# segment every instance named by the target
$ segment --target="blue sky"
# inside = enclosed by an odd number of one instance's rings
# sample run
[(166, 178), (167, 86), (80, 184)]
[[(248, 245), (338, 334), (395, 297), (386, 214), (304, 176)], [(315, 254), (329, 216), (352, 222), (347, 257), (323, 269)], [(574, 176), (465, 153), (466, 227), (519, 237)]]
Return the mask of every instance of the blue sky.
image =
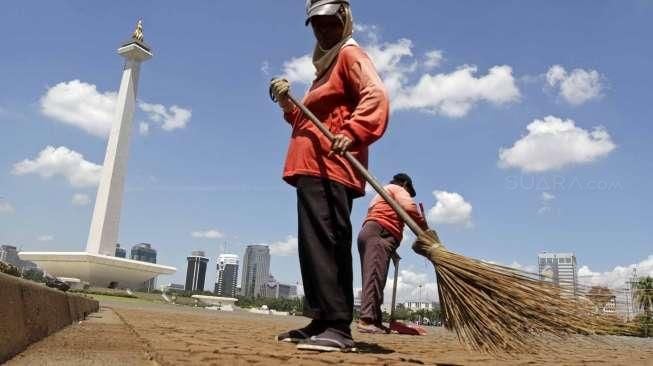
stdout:
[[(574, 251), (586, 277), (620, 286), (622, 268), (653, 272), (649, 183), (652, 177), (651, 75), (653, 3), (649, 1), (559, 2), (408, 1), (396, 2), (354, 1), (355, 38), (370, 52), (393, 97), (393, 112), (387, 134), (371, 148), (371, 171), (384, 182), (399, 170), (412, 174), (418, 194), (441, 238), (451, 249), (473, 257), (532, 268), (540, 251)], [(228, 251), (242, 256), (246, 244), (263, 243), (273, 245), (272, 273), (286, 283), (300, 280), (297, 257), (293, 252), (296, 227), (295, 192), (280, 179), (289, 133), (276, 105), (270, 102), (266, 90), (271, 76), (284, 74), (293, 79), (293, 93), (302, 94), (311, 68), (304, 57), (313, 47), (312, 33), (304, 25), (303, 1), (279, 0), (251, 2), (180, 3), (115, 1), (108, 3), (22, 1), (6, 3), (0, 16), (4, 52), (0, 64), (0, 204), (0, 242), (32, 250), (81, 250), (86, 244), (96, 186), (93, 164), (102, 164), (106, 143), (106, 113), (110, 114), (112, 93), (118, 89), (122, 62), (115, 50), (130, 34), (138, 17), (143, 17), (146, 41), (154, 48), (154, 58), (142, 66), (138, 98), (141, 103), (134, 122), (119, 242), (128, 247), (139, 242), (150, 242), (158, 250), (159, 262), (178, 267), (177, 275), (159, 281), (184, 283), (185, 256), (194, 250), (205, 250), (214, 260), (226, 242)], [(433, 282), (432, 270), (403, 243), (402, 297), (416, 297), (416, 284)], [(352, 218), (355, 229), (360, 227), (371, 194), (356, 201)], [(354, 248), (355, 286), (360, 286), (358, 256)], [(212, 289), (214, 272), (210, 270), (206, 285)], [(53, 150), (60, 160), (45, 160)]]

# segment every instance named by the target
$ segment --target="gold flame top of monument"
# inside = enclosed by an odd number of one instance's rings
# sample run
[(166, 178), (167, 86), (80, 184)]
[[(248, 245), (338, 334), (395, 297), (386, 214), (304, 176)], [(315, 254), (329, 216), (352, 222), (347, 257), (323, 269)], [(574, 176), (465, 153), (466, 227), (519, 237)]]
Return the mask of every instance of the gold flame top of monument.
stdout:
[(136, 27), (133, 33), (132, 34), (132, 39), (137, 40), (135, 41), (143, 42), (144, 37), (143, 32), (142, 19), (139, 19), (136, 25)]

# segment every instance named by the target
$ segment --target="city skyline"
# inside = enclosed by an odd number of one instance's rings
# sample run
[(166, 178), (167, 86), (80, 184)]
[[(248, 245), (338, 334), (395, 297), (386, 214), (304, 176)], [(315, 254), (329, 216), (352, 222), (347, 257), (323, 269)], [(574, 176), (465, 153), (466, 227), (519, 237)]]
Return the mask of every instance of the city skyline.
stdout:
[(269, 246), (263, 245), (248, 245), (243, 256), (241, 278), (241, 296), (250, 297), (256, 297), (261, 294), (270, 275), (270, 250)]
[[(652, 112), (646, 87), (653, 79), (646, 71), (653, 55), (646, 45), (651, 29), (647, 2), (550, 4), (516, 7), (513, 3), (464, 5), (453, 1), (434, 4), (408, 1), (402, 7), (354, 5), (355, 38), (369, 52), (391, 94), (392, 114), (387, 134), (372, 147), (369, 168), (384, 183), (400, 170), (411, 175), (430, 222), (449, 249), (467, 256), (537, 270), (534, 253), (573, 251), (578, 257), (579, 280), (622, 287), (636, 264), (641, 275), (653, 274), (651, 212), (641, 203), (651, 201), (649, 163)], [(296, 250), (296, 193), (280, 177), (290, 131), (266, 93), (270, 77), (282, 74), (293, 80), (292, 91), (300, 97), (308, 84), (313, 36), (303, 23), (303, 3), (258, 4), (255, 12), (241, 3), (168, 4), (155, 8), (142, 4), (28, 4), (8, 8), (0, 14), (0, 29), (21, 34), (6, 39), (6, 47), (15, 51), (3, 57), (0, 78), (9, 87), (0, 92), (0, 143), (4, 148), (0, 163), (0, 242), (27, 250), (74, 251), (85, 245), (119, 87), (121, 60), (110, 51), (127, 38), (137, 19), (143, 19), (146, 40), (157, 53), (141, 71), (118, 243), (152, 242), (158, 247), (158, 261), (178, 267), (176, 275), (160, 277), (161, 282), (183, 282), (186, 248), (202, 250), (215, 259), (224, 240), (230, 242), (230, 251), (242, 255), (247, 244), (269, 244), (275, 277), (290, 284), (300, 278)], [(410, 250), (410, 234), (398, 251), (403, 258), (399, 297), (418, 297), (418, 284), (432, 283), (432, 270)], [(373, 194), (354, 201), (352, 220), (355, 239)], [(357, 250), (353, 248), (354, 287), (361, 287)], [(249, 24), (237, 40), (226, 36), (242, 23)], [(269, 32), (273, 18), (276, 34), (285, 37), (282, 43)], [(212, 274), (204, 287), (213, 288), (215, 279)], [(244, 48), (242, 44), (264, 44), (260, 47)], [(425, 285), (421, 291), (436, 293)]]
[(185, 291), (190, 292), (204, 291), (205, 287), (205, 283), (209, 259), (203, 251), (193, 251), (190, 256), (187, 256), (187, 267), (185, 285)]
[(238, 294), (238, 281), (239, 259), (238, 255), (224, 253), (219, 255), (216, 261), (216, 282), (214, 288), (214, 293), (218, 296), (235, 298)]

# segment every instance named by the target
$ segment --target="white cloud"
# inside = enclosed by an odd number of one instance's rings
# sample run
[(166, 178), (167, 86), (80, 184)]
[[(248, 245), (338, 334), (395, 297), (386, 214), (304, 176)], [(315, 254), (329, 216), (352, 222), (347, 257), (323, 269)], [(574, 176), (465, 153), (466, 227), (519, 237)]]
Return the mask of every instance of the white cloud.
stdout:
[(515, 142), (511, 148), (501, 148), (499, 152), (499, 165), (504, 168), (516, 167), (528, 172), (540, 172), (559, 169), (568, 165), (588, 163), (608, 154), (616, 147), (606, 129), (602, 127), (595, 127), (591, 132), (576, 126), (574, 121), (570, 119), (565, 120), (552, 116), (548, 116), (541, 120), (536, 119), (527, 126), (528, 134)]
[(4, 201), (5, 200), (0, 199), (0, 214), (5, 213), (9, 214), (14, 212), (15, 210), (13, 206), (8, 202)]
[(208, 229), (210, 230), (200, 231), (194, 231), (190, 234), (193, 238), (214, 239), (222, 238), (225, 235), (219, 231), (215, 229)]
[[(397, 301), (438, 301), (437, 289), (437, 285), (435, 281), (435, 274), (433, 270), (427, 274), (410, 270), (400, 270), (397, 283)], [(390, 273), (384, 291), (384, 303), (391, 304), (392, 296), (392, 292), (394, 280), (394, 269), (391, 265)]]
[(270, 245), (270, 254), (278, 256), (289, 256), (297, 254), (298, 240), (295, 236), (290, 235), (284, 240), (275, 242)]
[(427, 219), (430, 223), (437, 224), (448, 224), (463, 225), (467, 227), (472, 227), (472, 206), (469, 202), (465, 201), (464, 197), (457, 193), (453, 192), (435, 190), (433, 193), (437, 201), (434, 207), (428, 210), (427, 215)]
[(145, 122), (140, 122), (139, 125), (139, 134), (143, 136), (147, 136), (149, 133), (149, 124)]
[(603, 89), (601, 81), (601, 75), (595, 70), (575, 69), (568, 73), (561, 65), (554, 65), (548, 71), (546, 75), (547, 84), (551, 87), (555, 88), (559, 88), (559, 95), (570, 104), (575, 105), (579, 105), (590, 100), (600, 97)]
[(368, 194), (373, 194), (373, 195), (377, 194), (376, 190), (368, 183), (366, 183), (365, 186), (365, 193)]
[(39, 241), (51, 241), (55, 238), (51, 235), (40, 235), (42, 236), (38, 236), (37, 239)]
[(79, 80), (73, 80), (68, 82), (62, 82), (50, 88), (40, 100), (41, 112), (57, 121), (78, 127), (91, 134), (101, 137), (107, 137), (111, 129), (111, 122), (116, 106), (117, 93), (110, 91), (100, 93), (95, 85), (86, 83)]
[(49, 178), (53, 176), (60, 175), (67, 179), (70, 184), (74, 187), (92, 187), (97, 185), (100, 179), (102, 166), (93, 163), (85, 160), (82, 154), (62, 146), (56, 148), (52, 146), (48, 146), (41, 151), (36, 159), (32, 160), (26, 159), (13, 165), (12, 174), (16, 175), (37, 174), (44, 178)]
[(622, 288), (631, 277), (633, 273), (633, 269), (637, 269), (638, 276), (653, 276), (653, 255), (649, 255), (647, 258), (637, 263), (624, 266), (617, 266), (611, 270), (606, 272), (598, 272), (592, 271), (589, 267), (585, 265), (579, 268), (578, 272), (579, 282), (584, 285), (591, 286), (605, 286), (611, 288)]
[(535, 265), (523, 265), (516, 261), (514, 261), (508, 266), (518, 270), (530, 273), (537, 273), (538, 269)]
[[(54, 120), (80, 128), (93, 135), (101, 137), (107, 137), (111, 130), (112, 119), (116, 109), (117, 93), (113, 91), (100, 92), (95, 85), (77, 80), (72, 80), (67, 82), (62, 82), (48, 89), (46, 93), (40, 99), (41, 112)], [(142, 102), (138, 106), (147, 113), (152, 122), (158, 122), (164, 130), (168, 131), (185, 127), (188, 123), (192, 114), (190, 110), (173, 105), (168, 108), (160, 104), (150, 104)], [(142, 123), (139, 130), (143, 134)]]
[[(420, 65), (427, 69), (437, 67), (442, 59), (442, 50), (429, 50), (423, 59), (416, 58), (412, 52), (413, 44), (411, 40), (403, 38), (393, 42), (380, 43), (376, 27), (357, 24), (356, 31), (363, 32), (367, 39), (367, 43), (362, 45), (369, 55), (383, 80), (391, 99), (392, 110), (418, 110), (454, 118), (464, 117), (477, 103), (486, 102), (497, 106), (518, 101), (521, 97), (512, 73), (512, 67), (505, 65), (493, 66), (486, 75), (475, 76), (478, 70), (475, 66), (464, 65), (449, 73), (415, 75)], [(309, 54), (283, 62), (283, 75), (291, 81), (308, 84), (314, 79), (314, 68)], [(413, 85), (410, 80), (417, 80)]]
[(417, 109), (444, 115), (450, 117), (457, 118), (465, 116), (476, 103), (483, 101), (498, 105), (519, 101), (520, 94), (512, 74), (512, 67), (504, 65), (491, 67), (487, 75), (475, 77), (477, 70), (475, 66), (466, 65), (449, 74), (423, 75), (415, 85), (407, 88), (395, 98), (394, 106), (398, 109)]
[[(412, 59), (413, 55), (412, 50), (413, 45), (411, 40), (403, 38), (393, 43), (382, 43), (384, 44), (373, 43), (363, 46), (373, 62), (378, 72), (382, 78), (392, 101), (398, 96), (402, 95), (404, 87), (410, 75), (417, 69), (418, 63)], [(402, 61), (405, 58), (409, 58), (407, 62)]]
[(514, 261), (510, 264), (505, 264), (501, 262), (497, 261), (487, 260), (481, 259), (481, 261), (487, 263), (500, 266), (513, 268), (519, 271), (524, 272), (524, 274), (537, 274), (538, 269), (537, 266), (533, 265), (523, 265), (520, 263), (516, 261)]
[(378, 43), (378, 38), (379, 30), (378, 26), (359, 23), (355, 23), (354, 26), (355, 37), (358, 38), (358, 35), (355, 33), (362, 33), (365, 38), (371, 43)]
[(176, 129), (185, 128), (190, 120), (192, 113), (190, 110), (182, 108), (176, 105), (173, 105), (166, 109), (165, 105), (157, 104), (151, 104), (140, 101), (139, 106), (141, 110), (147, 113), (151, 121), (161, 124), (162, 129), (169, 131)]
[(316, 70), (312, 62), (312, 58), (309, 54), (283, 62), (282, 75), (291, 82), (295, 82), (305, 84), (310, 84), (314, 79)]
[(439, 66), (444, 59), (443, 55), (443, 51), (437, 50), (432, 50), (425, 53), (425, 55), (424, 66), (429, 69), (435, 68)]
[(74, 194), (71, 201), (73, 205), (78, 206), (85, 206), (90, 204), (90, 199), (88, 195), (84, 194), (83, 194), (78, 193)]

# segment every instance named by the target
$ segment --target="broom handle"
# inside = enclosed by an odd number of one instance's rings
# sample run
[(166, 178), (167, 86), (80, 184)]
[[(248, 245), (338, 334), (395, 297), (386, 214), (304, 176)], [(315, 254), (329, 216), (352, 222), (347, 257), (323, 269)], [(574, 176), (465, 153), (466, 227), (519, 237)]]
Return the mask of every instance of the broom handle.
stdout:
[[(419, 226), (401, 206), (393, 199), (389, 195), (383, 188), (377, 179), (371, 175), (369, 171), (353, 156), (350, 152), (346, 151), (344, 156), (375, 190), (378, 194), (382, 196), (385, 200), (408, 226), (417, 237), (421, 236), (424, 232)], [(334, 141), (334, 135), (311, 111), (300, 102), (295, 99), (289, 92), (286, 95), (292, 103), (296, 105), (320, 130), (330, 141)]]
[[(420, 211), (425, 222), (427, 221), (426, 218), (424, 207), (422, 202), (419, 202), (419, 205)], [(428, 227), (428, 224), (427, 225)]]
[(395, 252), (392, 258), (395, 269), (394, 275), (393, 288), (392, 299), (391, 304), (390, 323), (391, 323), (395, 320), (395, 316), (396, 294), (397, 286), (398, 274), (398, 270), (399, 262), (400, 258), (396, 252)]

